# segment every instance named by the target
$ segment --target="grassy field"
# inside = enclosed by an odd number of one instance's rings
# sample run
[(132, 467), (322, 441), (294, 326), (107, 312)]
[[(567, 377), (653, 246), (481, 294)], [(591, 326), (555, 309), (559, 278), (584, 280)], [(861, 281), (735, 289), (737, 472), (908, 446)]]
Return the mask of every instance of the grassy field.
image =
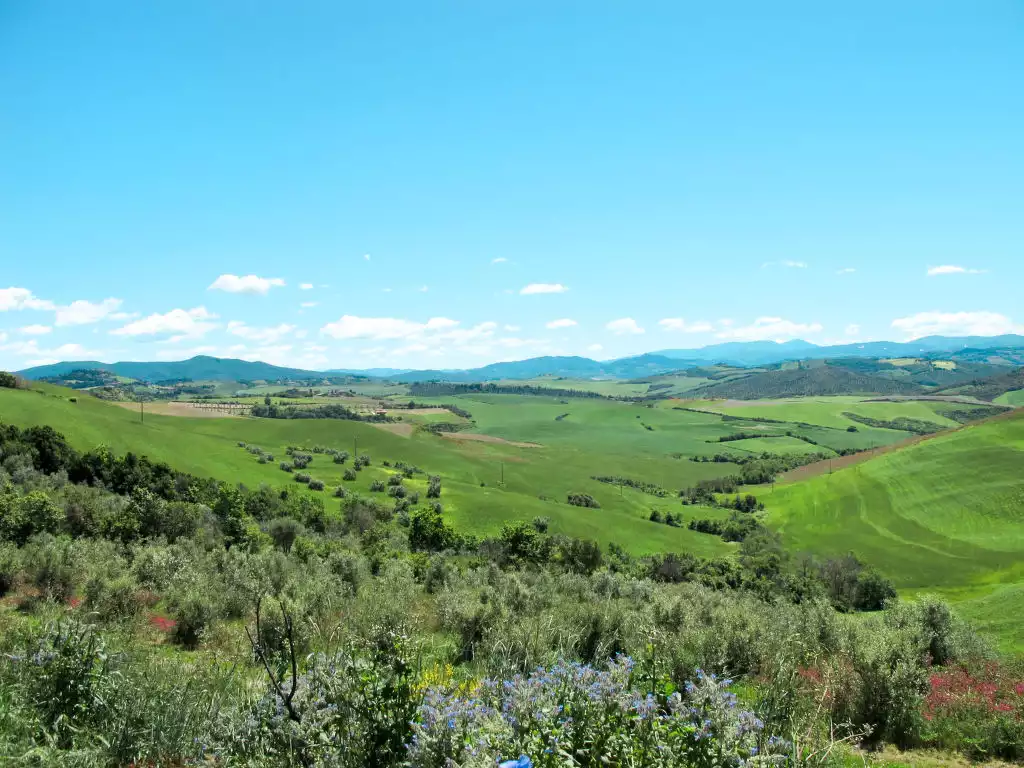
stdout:
[(794, 549), (837, 554), (850, 551), (878, 567), (904, 592), (934, 591), (961, 602), (963, 613), (995, 633), (1008, 648), (1024, 650), (1024, 622), (1017, 620), (1024, 608), (1024, 412), (1019, 412), (944, 434), (829, 475), (789, 485), (781, 485), (766, 498), (769, 524), (779, 529), (788, 545)]
[[(383, 478), (390, 472), (379, 465), (382, 460), (406, 461), (443, 477), (445, 514), (460, 528), (480, 534), (495, 533), (505, 521), (549, 517), (553, 531), (620, 544), (634, 552), (689, 551), (708, 556), (726, 554), (734, 548), (715, 537), (649, 522), (650, 509), (676, 510), (678, 502), (604, 484), (590, 479), (593, 474), (618, 474), (656, 479), (673, 490), (702, 478), (730, 472), (732, 465), (700, 465), (660, 455), (655, 472), (647, 472), (647, 462), (610, 440), (614, 429), (605, 425), (606, 444), (588, 449), (577, 440), (542, 440), (543, 448), (523, 449), (501, 444), (453, 441), (419, 431), (406, 438), (371, 424), (333, 420), (275, 420), (240, 417), (219, 419), (150, 415), (140, 424), (138, 412), (55, 387), (40, 385), (37, 391), (0, 390), (0, 420), (22, 426), (47, 423), (65, 434), (75, 446), (85, 450), (104, 443), (116, 452), (133, 451), (196, 474), (241, 482), (249, 485), (298, 486), (275, 465), (262, 465), (236, 444), (240, 441), (260, 446), (283, 458), (286, 445), (321, 445), (344, 449), (370, 453), (375, 463), (353, 485), (364, 492), (372, 479)], [(332, 487), (341, 483), (342, 469), (317, 456), (309, 472)], [(599, 510), (577, 508), (564, 502), (569, 492), (591, 493), (602, 504)], [(652, 434), (635, 425), (639, 438), (648, 437), (646, 450), (661, 453), (674, 445), (670, 439), (650, 440)], [(521, 399), (544, 415), (558, 411), (558, 401), (527, 397)], [(496, 421), (515, 422), (525, 408), (495, 408)], [(595, 401), (631, 414), (641, 410), (626, 404)], [(478, 420), (485, 416), (482, 404), (468, 403)], [(519, 432), (510, 428), (506, 437), (520, 439)], [(504, 487), (497, 486), (504, 471)]]
[[(851, 412), (886, 420), (902, 416), (953, 426), (933, 409), (949, 405), (921, 402), (867, 402), (858, 398), (816, 398), (736, 404), (728, 401), (666, 401), (646, 404), (597, 399), (477, 394), (416, 401), (455, 404), (472, 414), (465, 426), (488, 442), (446, 439), (415, 427), (437, 421), (464, 422), (449, 412), (400, 412), (401, 423), (381, 425), (339, 420), (276, 420), (245, 417), (197, 418), (149, 413), (141, 424), (138, 412), (61, 388), (39, 384), (36, 391), (0, 390), (0, 419), (20, 426), (51, 424), (82, 450), (105, 444), (116, 452), (135, 451), (189, 472), (247, 484), (300, 487), (274, 464), (261, 465), (236, 443), (256, 444), (284, 459), (286, 445), (323, 446), (370, 453), (375, 463), (348, 486), (366, 493), (371, 481), (390, 474), (381, 461), (405, 461), (443, 478), (445, 514), (459, 529), (489, 535), (509, 521), (548, 517), (553, 531), (623, 545), (634, 553), (687, 551), (706, 556), (729, 554), (735, 548), (716, 537), (649, 522), (650, 510), (681, 512), (674, 492), (699, 480), (736, 472), (736, 464), (688, 462), (690, 456), (815, 452), (893, 444), (911, 437), (909, 432), (856, 425), (841, 414)], [(788, 547), (825, 554), (852, 551), (880, 568), (905, 592), (937, 591), (960, 603), (964, 613), (999, 634), (1008, 647), (1024, 650), (1024, 627), (1007, 618), (1007, 610), (1024, 609), (1024, 411), (938, 436), (828, 475), (753, 491), (767, 503), (769, 524), (780, 529)], [(655, 483), (671, 492), (663, 498), (592, 480), (595, 475), (623, 476)], [(309, 472), (331, 488), (342, 483), (342, 468), (317, 455)], [(564, 502), (568, 493), (590, 493), (602, 508), (580, 509)], [(719, 510), (685, 509), (686, 517), (715, 515)], [(742, 432), (766, 437), (719, 441)], [(513, 446), (505, 440), (539, 445), (531, 448)], [(426, 490), (420, 475), (410, 487)]]
[(993, 402), (1003, 405), (1009, 405), (1017, 407), (1024, 407), (1024, 390), (1014, 390), (1001, 395)]

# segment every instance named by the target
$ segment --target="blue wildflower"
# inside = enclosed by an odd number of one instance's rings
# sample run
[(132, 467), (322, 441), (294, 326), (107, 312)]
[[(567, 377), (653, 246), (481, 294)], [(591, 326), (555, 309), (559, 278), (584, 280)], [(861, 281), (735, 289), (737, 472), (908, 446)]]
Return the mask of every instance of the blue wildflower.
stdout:
[(533, 765), (531, 759), (525, 755), (520, 755), (518, 759), (510, 760), (499, 763), (498, 768), (532, 768)]

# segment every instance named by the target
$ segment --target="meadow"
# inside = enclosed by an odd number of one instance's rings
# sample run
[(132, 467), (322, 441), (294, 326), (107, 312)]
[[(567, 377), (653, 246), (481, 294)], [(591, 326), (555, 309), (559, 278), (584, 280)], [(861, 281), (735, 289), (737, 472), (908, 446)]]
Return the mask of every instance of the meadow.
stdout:
[(958, 609), (982, 628), (996, 633), (1006, 648), (1024, 651), (1024, 625), (1018, 620), (1024, 609), (1024, 512), (1024, 412), (1018, 412), (933, 437), (845, 469), (792, 484), (780, 483), (766, 499), (768, 524), (779, 531), (790, 548), (823, 553), (853, 552), (878, 567), (905, 593), (936, 592), (957, 603)]

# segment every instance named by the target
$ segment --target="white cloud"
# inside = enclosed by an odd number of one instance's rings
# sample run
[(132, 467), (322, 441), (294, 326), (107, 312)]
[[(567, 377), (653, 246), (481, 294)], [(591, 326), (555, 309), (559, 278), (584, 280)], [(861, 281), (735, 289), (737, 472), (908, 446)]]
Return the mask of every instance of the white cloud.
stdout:
[(499, 257), (492, 259), (491, 263), (494, 264), (504, 263), (508, 261), (507, 258), (503, 257)]
[(846, 326), (844, 331), (845, 335), (851, 337), (855, 337), (859, 335), (861, 330), (860, 325), (856, 324), (850, 324)]
[(178, 308), (163, 314), (155, 313), (110, 332), (112, 335), (131, 336), (174, 334), (171, 341), (179, 341), (186, 338), (198, 338), (217, 327), (217, 323), (208, 322), (218, 317), (200, 306), (187, 310)]
[(508, 332), (517, 332), (521, 330), (520, 326), (513, 325), (509, 324), (503, 326), (504, 330)]
[(319, 302), (311, 301), (306, 302), (302, 302), (300, 305), (301, 308), (312, 308), (317, 306)]
[(892, 321), (892, 327), (902, 332), (907, 340), (911, 340), (930, 335), (965, 336), (993, 336), (1007, 334), (1024, 334), (1024, 326), (1015, 323), (1008, 317), (999, 313), (983, 311), (946, 313), (933, 311), (918, 313), (909, 317), (899, 318)]
[(299, 285), (300, 290), (312, 290), (315, 286), (311, 283), (303, 283)]
[(586, 350), (593, 352), (599, 352), (603, 350), (603, 345), (595, 343), (588, 346)]
[(296, 329), (296, 325), (284, 324), (265, 328), (252, 327), (241, 321), (230, 321), (227, 327), (228, 333), (252, 341), (267, 345), (273, 344)]
[(459, 322), (441, 317), (433, 318), (424, 323), (395, 318), (366, 318), (344, 314), (338, 321), (324, 325), (320, 333), (339, 339), (353, 339), (362, 338), (379, 340), (408, 338), (428, 332), (442, 331), (457, 326)]
[(547, 283), (533, 283), (523, 287), (519, 293), (523, 295), (544, 294), (554, 294), (567, 292), (568, 288), (561, 284), (557, 283), (553, 284)]
[(659, 326), (665, 331), (671, 332), (694, 333), (705, 333), (713, 330), (713, 326), (708, 321), (696, 321), (688, 324), (683, 318), (665, 318), (659, 321)]
[(429, 288), (428, 286), (424, 285), (417, 289), (421, 292), (428, 292)]
[(369, 261), (371, 260), (371, 257), (369, 253), (367, 253), (363, 255), (364, 260)]
[(618, 335), (637, 334), (642, 334), (646, 331), (637, 324), (635, 320), (627, 317), (612, 321), (606, 324), (607, 329)]
[(298, 339), (305, 339), (308, 333), (306, 329), (302, 329), (295, 331), (294, 336)]
[(34, 310), (51, 310), (55, 308), (52, 302), (39, 299), (28, 289), (17, 287), (11, 287), (0, 290), (0, 311), (21, 310), (25, 309)]
[(837, 272), (838, 275), (852, 274), (856, 272), (856, 269), (851, 267), (847, 267), (839, 270)]
[(254, 275), (238, 276), (231, 274), (222, 274), (209, 286), (207, 290), (220, 290), (231, 293), (265, 295), (274, 287), (283, 287), (286, 282), (281, 278), (265, 278)]
[(16, 356), (33, 358), (24, 362), (25, 367), (47, 364), (64, 360), (85, 359), (99, 357), (102, 353), (98, 351), (89, 349), (80, 344), (74, 343), (67, 343), (51, 349), (40, 349), (36, 338), (28, 341), (17, 342), (3, 346), (2, 350), (11, 352)]
[(36, 324), (25, 326), (19, 329), (19, 332), (24, 335), (39, 336), (51, 333), (52, 329), (50, 326)]
[(803, 269), (808, 267), (806, 262), (790, 260), (785, 260), (781, 262), (783, 267), (792, 268), (796, 268)]
[(955, 274), (983, 274), (987, 270), (982, 270), (953, 265), (942, 265), (927, 268), (927, 276), (935, 276)]
[(727, 327), (717, 333), (717, 338), (746, 341), (763, 340), (785, 341), (806, 335), (821, 332), (823, 328), (820, 323), (798, 323), (776, 317), (762, 317), (757, 319), (751, 325), (736, 327)]
[(381, 289), (384, 291), (382, 292), (388, 293), (392, 292), (392, 288), (388, 287)]
[(66, 306), (56, 306), (56, 316), (55, 325), (59, 326), (80, 325), (94, 323), (110, 316), (121, 306), (122, 300), (114, 298), (107, 298), (100, 302), (94, 303), (84, 300), (77, 300)]
[(545, 328), (552, 329), (556, 329), (572, 327), (578, 325), (577, 321), (567, 318), (563, 318), (548, 322)]

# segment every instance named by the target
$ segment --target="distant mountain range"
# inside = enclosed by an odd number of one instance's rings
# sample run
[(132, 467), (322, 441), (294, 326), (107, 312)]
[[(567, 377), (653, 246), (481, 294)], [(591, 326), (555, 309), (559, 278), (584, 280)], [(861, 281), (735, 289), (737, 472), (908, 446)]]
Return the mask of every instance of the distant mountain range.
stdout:
[[(69, 361), (25, 369), (17, 373), (27, 378), (37, 379), (61, 376), (78, 369), (109, 371), (119, 376), (150, 381), (189, 379), (196, 381), (319, 380), (330, 377), (352, 377), (406, 382), (436, 380), (459, 382), (530, 379), (540, 377), (634, 379), (714, 364), (748, 367), (811, 359), (931, 357), (976, 350), (979, 361), (993, 356), (995, 350), (1024, 350), (1024, 335), (1004, 335), (995, 337), (928, 337), (909, 342), (868, 342), (857, 344), (822, 346), (799, 340), (780, 343), (765, 341), (724, 343), (696, 349), (667, 350), (607, 361), (571, 356), (533, 358), (521, 361), (497, 363), (469, 370), (418, 370), (379, 368), (362, 370), (344, 369), (313, 371), (275, 366), (268, 363), (200, 356), (173, 362), (127, 362)], [(1016, 352), (1003, 362), (1009, 365), (1020, 364), (1021, 353)]]
[(968, 349), (1024, 348), (1024, 336), (1009, 334), (991, 337), (970, 336), (964, 337), (928, 336), (909, 342), (878, 341), (839, 345), (820, 346), (803, 340), (796, 340), (779, 343), (770, 341), (732, 342), (691, 349), (660, 350), (652, 354), (703, 365), (710, 363), (722, 363), (741, 366), (762, 365), (801, 359), (831, 359), (847, 357), (881, 358), (916, 357)]

